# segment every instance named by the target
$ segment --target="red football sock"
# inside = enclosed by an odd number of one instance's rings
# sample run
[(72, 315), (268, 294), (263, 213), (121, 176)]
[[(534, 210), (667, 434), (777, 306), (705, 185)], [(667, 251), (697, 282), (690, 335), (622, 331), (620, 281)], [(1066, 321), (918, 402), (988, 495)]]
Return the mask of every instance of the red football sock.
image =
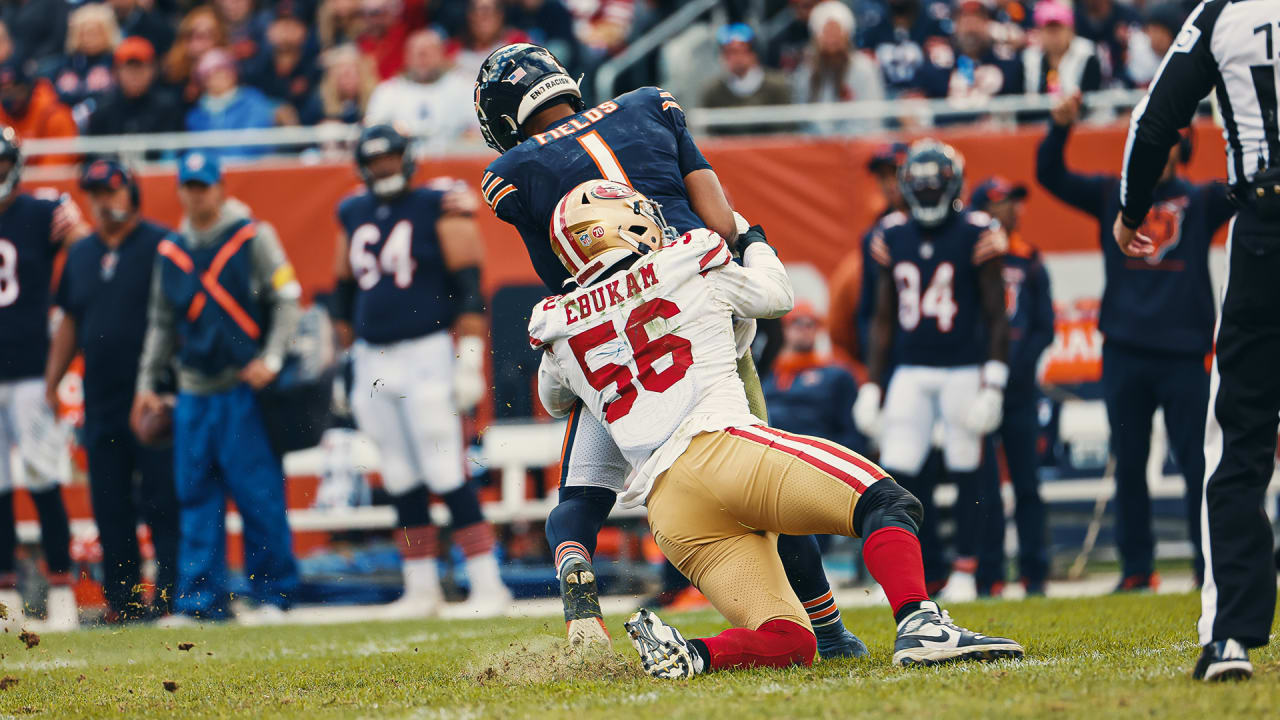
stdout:
[(811, 666), (816, 649), (816, 637), (805, 627), (787, 619), (775, 619), (763, 624), (756, 630), (741, 628), (728, 629), (716, 636), (702, 639), (710, 657), (709, 670), (751, 667), (770, 667), (783, 668), (795, 665)]
[(864, 541), (862, 551), (865, 565), (871, 575), (882, 587), (896, 616), (900, 608), (907, 603), (927, 601), (920, 543), (916, 535), (901, 527), (890, 526), (874, 531)]

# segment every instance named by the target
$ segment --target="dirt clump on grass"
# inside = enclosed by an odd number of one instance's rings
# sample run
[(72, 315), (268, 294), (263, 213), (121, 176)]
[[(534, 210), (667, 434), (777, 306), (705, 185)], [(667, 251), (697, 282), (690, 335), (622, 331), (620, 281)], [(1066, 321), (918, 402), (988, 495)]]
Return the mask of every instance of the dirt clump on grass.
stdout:
[(637, 679), (643, 677), (639, 662), (612, 649), (597, 645), (571, 647), (563, 637), (536, 637), (511, 643), (506, 649), (481, 656), (464, 671), (464, 679), (479, 685), (495, 685), (520, 686), (588, 679), (610, 681)]
[(23, 630), (19, 636), (19, 638), (25, 645), (28, 650), (38, 646), (40, 642), (40, 637), (37, 633), (27, 630)]

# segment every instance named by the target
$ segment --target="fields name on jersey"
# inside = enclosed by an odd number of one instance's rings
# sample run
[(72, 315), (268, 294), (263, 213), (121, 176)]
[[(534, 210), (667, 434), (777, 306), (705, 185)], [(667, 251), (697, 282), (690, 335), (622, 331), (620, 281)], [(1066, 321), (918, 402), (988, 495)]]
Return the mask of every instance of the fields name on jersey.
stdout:
[(588, 110), (571, 120), (547, 131), (533, 136), (539, 145), (545, 145), (551, 140), (568, 136), (577, 131), (585, 129), (618, 109), (617, 103), (611, 100), (605, 102), (594, 108)]
[[(572, 324), (613, 307), (657, 284), (658, 280), (653, 263), (649, 263), (629, 272), (625, 276), (567, 296), (561, 299), (565, 312), (566, 324)], [(553, 310), (558, 299), (552, 298), (543, 307), (547, 310)]]

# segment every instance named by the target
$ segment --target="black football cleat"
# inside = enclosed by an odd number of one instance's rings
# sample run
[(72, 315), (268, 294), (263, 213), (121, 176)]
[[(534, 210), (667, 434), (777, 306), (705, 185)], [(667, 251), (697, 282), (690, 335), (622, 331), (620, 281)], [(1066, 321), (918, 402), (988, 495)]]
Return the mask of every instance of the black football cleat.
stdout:
[(575, 557), (567, 560), (561, 568), (560, 586), (569, 643), (574, 646), (600, 643), (607, 647), (611, 645), (611, 639), (603, 621), (594, 570), (590, 562), (584, 559)]
[(1212, 642), (1204, 647), (1193, 671), (1193, 679), (1208, 681), (1247, 680), (1252, 677), (1253, 667), (1249, 659), (1247, 649), (1236, 640), (1228, 639)]

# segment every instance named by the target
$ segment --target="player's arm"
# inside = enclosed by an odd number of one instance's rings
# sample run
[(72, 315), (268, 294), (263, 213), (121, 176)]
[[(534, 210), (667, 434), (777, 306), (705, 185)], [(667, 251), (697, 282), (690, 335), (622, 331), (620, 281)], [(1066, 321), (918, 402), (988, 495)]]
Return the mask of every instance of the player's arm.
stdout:
[(165, 405), (157, 392), (158, 383), (162, 375), (172, 362), (177, 344), (174, 312), (163, 292), (162, 282), (164, 257), (157, 255), (151, 278), (151, 286), (148, 304), (148, 324), (140, 360), (134, 403), (131, 412), (131, 427), (137, 432), (143, 414), (158, 410)]
[(241, 378), (257, 390), (273, 382), (282, 365), (289, 345), (293, 340), (301, 314), (300, 304), (301, 288), (293, 268), (286, 256), (277, 233), (269, 223), (258, 221), (256, 234), (251, 247), (251, 271), (258, 287), (262, 289), (265, 301), (270, 305), (272, 322), (257, 357), (242, 369)]
[(890, 267), (881, 264), (878, 275), (873, 313), (868, 335), (867, 360), (868, 382), (882, 387), (888, 366), (898, 308), (898, 295)]
[(728, 304), (735, 316), (746, 318), (774, 318), (783, 316), (791, 310), (794, 304), (793, 288), (785, 269), (772, 247), (768, 245), (763, 229), (759, 226), (753, 226), (738, 239), (743, 261), (742, 266), (732, 263), (726, 243), (717, 237), (719, 244), (707, 253), (705, 264), (709, 270), (708, 277), (713, 281), (717, 296)]
[(1036, 157), (1036, 178), (1041, 185), (1058, 199), (1105, 222), (1109, 222), (1110, 218), (1102, 218), (1107, 203), (1107, 194), (1113, 186), (1114, 178), (1086, 175), (1070, 171), (1065, 164), (1065, 147), (1073, 125), (1080, 116), (1082, 98), (1078, 93), (1060, 98), (1052, 110), (1052, 122), (1049, 131), (1038, 147)]
[(454, 324), (457, 360), (454, 371), (454, 393), (456, 404), (464, 411), (471, 411), (483, 396), (485, 387), (484, 368), (485, 338), (489, 331), (484, 297), (481, 287), (481, 269), (483, 261), (483, 242), (473, 215), (476, 202), (470, 190), (460, 186), (442, 196), (442, 209), (444, 213), (436, 223), (436, 231), (450, 278), (451, 290), (457, 304), (458, 314)]
[(578, 398), (569, 386), (554, 354), (548, 347), (543, 354), (539, 368), (538, 377), (538, 396), (546, 411), (553, 417), (558, 418), (567, 416), (578, 402)]
[(1139, 228), (1151, 206), (1153, 191), (1168, 161), (1169, 150), (1178, 140), (1179, 130), (1189, 124), (1199, 103), (1211, 90), (1218, 77), (1217, 63), (1210, 48), (1214, 24), (1226, 2), (1220, 0), (1199, 4), (1185, 22), (1174, 43), (1166, 55), (1146, 96), (1133, 111), (1125, 152), (1120, 192), (1122, 205), (1119, 222), (1129, 229)]
[(52, 336), (45, 371), (46, 400), (50, 408), (57, 410), (57, 388), (75, 356), (77, 345), (76, 341), (77, 323), (74, 317), (64, 309), (58, 326)]
[(83, 218), (78, 206), (68, 195), (63, 193), (53, 211), (50, 233), (50, 240), (56, 245), (68, 246), (87, 236), (91, 233), (91, 228)]
[(733, 210), (729, 203), (715, 171), (708, 167), (695, 170), (685, 175), (684, 180), (692, 209), (703, 221), (708, 229), (713, 230), (733, 246), (737, 239), (737, 229)]
[(343, 348), (350, 347), (354, 341), (353, 321), (355, 300), (358, 289), (349, 260), (349, 238), (345, 232), (339, 232), (336, 244), (335, 273), (335, 286), (329, 302), (328, 310), (334, 326), (336, 337)]

